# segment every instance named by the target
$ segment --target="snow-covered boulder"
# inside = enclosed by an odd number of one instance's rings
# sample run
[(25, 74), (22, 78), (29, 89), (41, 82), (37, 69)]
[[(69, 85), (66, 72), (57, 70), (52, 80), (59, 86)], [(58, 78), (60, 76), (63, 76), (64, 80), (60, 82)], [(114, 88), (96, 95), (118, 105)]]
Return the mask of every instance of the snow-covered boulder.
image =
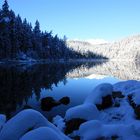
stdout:
[(100, 121), (94, 120), (93, 121), (89, 121), (82, 124), (80, 127), (78, 134), (79, 135), (81, 139), (86, 140), (95, 139), (101, 137), (101, 133), (103, 133), (101, 131), (102, 127), (102, 123)]
[(102, 84), (96, 87), (95, 88), (92, 92), (86, 99), (84, 103), (92, 103), (96, 105), (99, 110), (105, 109), (111, 107), (113, 103), (112, 94), (113, 90), (113, 86), (111, 84), (105, 83), (103, 84)]
[(99, 115), (99, 112), (94, 104), (88, 103), (84, 103), (86, 104), (79, 105), (71, 108), (67, 110), (66, 115), (65, 113), (65, 118), (66, 124), (65, 133), (68, 134), (72, 133), (74, 130), (78, 130), (80, 125), (85, 122), (89, 120), (97, 119)]
[(113, 90), (116, 91), (120, 91), (125, 95), (129, 94), (133, 91), (139, 89), (140, 89), (140, 82), (135, 80), (127, 80), (129, 81), (125, 81), (119, 82), (113, 85)]
[(0, 117), (0, 132), (2, 128), (6, 121), (6, 116), (1, 114)]
[(140, 82), (138, 81), (133, 80), (130, 80), (126, 81), (120, 82), (116, 84), (113, 86), (115, 91), (119, 90), (119, 91), (123, 92), (123, 95), (127, 96), (129, 103), (134, 110), (135, 114), (137, 119), (140, 119)]
[(134, 110), (135, 114), (136, 114), (136, 118), (139, 119), (140, 119), (140, 89), (136, 89), (136, 90), (130, 92), (130, 94), (128, 94), (128, 99), (130, 104)]
[(64, 139), (67, 140), (68, 138), (57, 128), (52, 124), (40, 113), (34, 110), (30, 109), (22, 111), (15, 116), (6, 123), (5, 124), (2, 129), (0, 133), (0, 140), (18, 140), (25, 134), (30, 131), (40, 127), (46, 127), (46, 126), (53, 129), (56, 132)]
[(67, 110), (65, 116), (65, 120), (68, 121), (72, 119), (78, 118), (86, 120), (90, 120), (97, 119), (99, 114), (99, 112), (94, 104), (88, 103), (84, 103), (86, 104), (79, 105), (71, 108)]
[(48, 127), (42, 127), (38, 128), (27, 133), (19, 140), (63, 140), (63, 138), (56, 132), (52, 129)]
[(90, 121), (83, 123), (80, 127), (78, 134), (82, 140), (90, 140), (102, 138), (107, 139), (114, 139), (112, 138), (116, 139), (119, 138), (123, 140), (137, 140), (139, 139), (139, 135), (135, 133), (137, 132), (134, 126), (132, 125), (117, 124), (113, 124), (107, 125), (108, 124), (103, 124), (99, 121), (93, 120), (91, 121)]

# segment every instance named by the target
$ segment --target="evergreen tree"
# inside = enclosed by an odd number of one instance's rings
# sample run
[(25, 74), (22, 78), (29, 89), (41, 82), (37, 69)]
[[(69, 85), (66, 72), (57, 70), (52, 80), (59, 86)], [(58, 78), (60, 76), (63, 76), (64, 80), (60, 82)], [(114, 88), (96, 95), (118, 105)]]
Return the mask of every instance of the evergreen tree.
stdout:
[(26, 59), (30, 58), (39, 59), (59, 59), (80, 58), (87, 58), (100, 57), (91, 52), (85, 52), (81, 54), (80, 50), (77, 52), (67, 47), (67, 42), (66, 44), (67, 39), (65, 35), (63, 39), (62, 39), (58, 37), (58, 35), (52, 36), (52, 31), (50, 32), (41, 32), (40, 28), (40, 24), (38, 20), (35, 22), (35, 26), (32, 30), (32, 24), (27, 22), (26, 18), (22, 21), (21, 17), (19, 15), (15, 15), (14, 11), (10, 10), (9, 11), (9, 6), (7, 0), (5, 0), (1, 10), (0, 11), (0, 59)]
[(40, 24), (38, 20), (35, 22), (35, 26), (33, 30), (33, 37), (34, 35), (33, 40), (34, 38), (33, 45), (34, 49), (38, 52), (38, 56), (41, 57), (42, 44), (41, 40), (42, 42), (41, 37), (41, 35)]
[(33, 30), (35, 35), (39, 37), (41, 32), (40, 28), (40, 24), (38, 20), (36, 20), (34, 30)]
[(7, 17), (9, 13), (9, 6), (7, 0), (5, 0), (3, 5), (2, 8), (2, 15), (3, 17)]

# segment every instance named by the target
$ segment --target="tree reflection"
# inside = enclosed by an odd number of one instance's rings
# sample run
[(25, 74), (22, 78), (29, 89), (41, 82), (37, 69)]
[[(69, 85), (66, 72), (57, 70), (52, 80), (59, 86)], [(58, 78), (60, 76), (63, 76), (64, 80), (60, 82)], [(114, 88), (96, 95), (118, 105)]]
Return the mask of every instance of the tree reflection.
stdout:
[(12, 112), (16, 111), (17, 107), (22, 107), (22, 105), (24, 105), (28, 103), (29, 98), (31, 98), (33, 94), (33, 92), (36, 96), (36, 100), (39, 101), (40, 99), (40, 93), (42, 88), (53, 90), (53, 85), (57, 86), (57, 85), (61, 80), (65, 84), (67, 83), (66, 78), (66, 74), (72, 70), (84, 66), (89, 68), (96, 64), (94, 63), (78, 62), (80, 63), (62, 63), (42, 64), (36, 64), (31, 66), (25, 65), (0, 65), (0, 113), (6, 114), (9, 118), (10, 117)]

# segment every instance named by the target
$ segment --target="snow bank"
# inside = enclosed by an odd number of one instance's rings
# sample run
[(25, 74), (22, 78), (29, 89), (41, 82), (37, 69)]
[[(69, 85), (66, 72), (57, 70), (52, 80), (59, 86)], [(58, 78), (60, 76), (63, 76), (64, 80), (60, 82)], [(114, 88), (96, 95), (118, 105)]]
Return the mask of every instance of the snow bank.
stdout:
[(79, 106), (73, 107), (67, 110), (65, 116), (66, 121), (68, 121), (75, 118), (79, 118), (81, 119), (88, 120), (97, 119), (99, 115), (99, 112), (94, 104), (88, 103), (80, 105)]

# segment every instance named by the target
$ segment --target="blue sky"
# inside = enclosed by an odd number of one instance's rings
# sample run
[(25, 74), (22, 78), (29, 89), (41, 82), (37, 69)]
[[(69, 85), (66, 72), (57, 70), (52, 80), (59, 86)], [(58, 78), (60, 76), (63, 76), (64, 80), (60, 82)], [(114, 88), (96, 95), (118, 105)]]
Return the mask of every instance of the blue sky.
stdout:
[[(40, 22), (42, 31), (43, 29), (48, 31), (53, 30), (54, 34), (58, 34), (60, 36), (66, 35), (70, 39), (81, 39), (102, 38), (107, 40), (111, 40), (120, 39), (126, 36), (132, 35), (140, 33), (140, 0), (9, 0), (9, 5), (15, 12), (17, 15), (18, 13), (24, 18), (25, 16), (28, 20), (34, 24), (34, 23), (37, 18)], [(0, 2), (2, 6), (2, 0)]]

